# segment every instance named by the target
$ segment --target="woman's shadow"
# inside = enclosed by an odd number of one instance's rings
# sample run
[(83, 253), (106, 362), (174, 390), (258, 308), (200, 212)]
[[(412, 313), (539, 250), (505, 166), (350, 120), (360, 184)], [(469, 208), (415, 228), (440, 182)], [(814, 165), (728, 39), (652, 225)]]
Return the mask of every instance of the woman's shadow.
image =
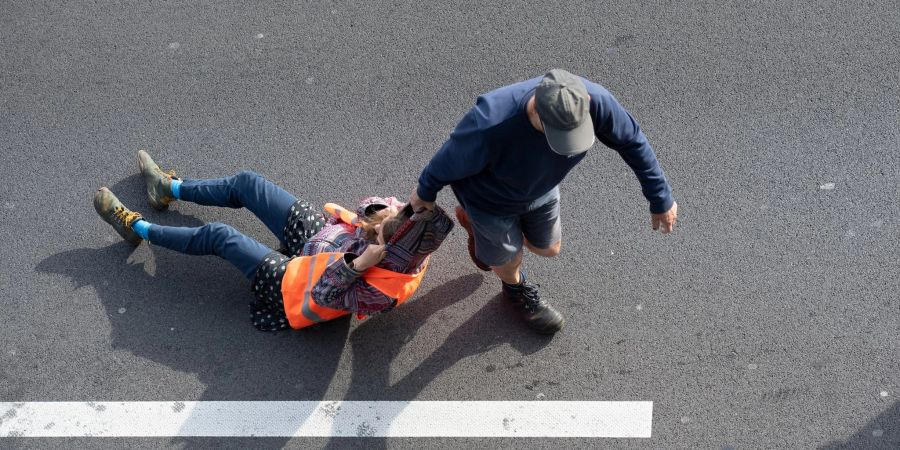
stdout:
[[(249, 321), (248, 301), (251, 295), (248, 284), (238, 272), (225, 262), (181, 255), (164, 249), (134, 249), (130, 244), (122, 242), (98, 249), (74, 249), (51, 256), (36, 266), (40, 272), (66, 275), (76, 283), (76, 287), (89, 286), (94, 288), (104, 307), (111, 328), (110, 339), (112, 349), (123, 350), (184, 373), (193, 374), (206, 387), (199, 400), (317, 400), (324, 396), (336, 371), (348, 333), (350, 320), (341, 320), (303, 332), (261, 333)], [(207, 438), (180, 438), (172, 441), (192, 448), (211, 444)], [(158, 391), (158, 379), (136, 377), (147, 385), (130, 387), (137, 391)], [(275, 439), (266, 446), (282, 444), (287, 439)], [(170, 400), (141, 397), (140, 400)], [(180, 405), (173, 400), (173, 409)]]
[[(88, 285), (94, 288), (103, 305), (111, 330), (111, 349), (124, 350), (180, 372), (194, 374), (206, 388), (199, 399), (212, 401), (323, 400), (334, 377), (349, 334), (350, 316), (303, 330), (274, 333), (259, 332), (250, 324), (247, 302), (252, 294), (240, 274), (225, 262), (181, 255), (164, 249), (148, 251), (122, 242), (97, 249), (84, 248), (66, 251), (49, 257), (38, 264), (37, 270), (44, 273), (65, 275), (75, 283), (74, 290)], [(389, 368), (405, 340), (410, 339), (430, 314), (471, 294), (480, 284), (481, 275), (467, 275), (448, 282), (389, 315), (368, 319), (358, 328), (364, 330), (355, 341), (352, 398), (359, 399), (359, 392), (368, 392), (379, 399), (399, 400), (412, 395), (411, 390), (395, 399), (396, 388), (384, 390)], [(172, 443), (187, 444), (187, 448), (214, 445), (210, 438), (177, 438)], [(280, 447), (288, 438), (266, 438), (265, 447)], [(146, 379), (146, 386), (131, 386), (137, 390), (157, 390), (155, 379)], [(406, 309), (409, 313), (405, 319), (415, 318), (420, 320), (390, 320), (390, 316)], [(230, 440), (227, 445), (238, 448), (252, 441)], [(428, 363), (430, 379), (443, 369)], [(420, 380), (405, 389), (420, 389), (428, 380)], [(439, 366), (449, 367), (454, 361), (448, 360)], [(470, 353), (484, 346), (475, 346), (465, 352)], [(260, 440), (253, 440), (253, 447), (261, 444)], [(173, 399), (173, 408), (178, 408), (178, 402)], [(385, 332), (368, 333), (368, 329)], [(361, 369), (359, 359), (367, 366)]]
[[(110, 345), (184, 373), (193, 373), (206, 388), (199, 400), (323, 400), (336, 373), (352, 322), (348, 317), (297, 332), (264, 333), (256, 331), (249, 322), (250, 285), (230, 264), (217, 258), (189, 256), (144, 244), (136, 249), (125, 241), (97, 249), (88, 248), (69, 250), (46, 258), (36, 268), (39, 272), (66, 275), (79, 287), (92, 286), (103, 304), (111, 328)], [(492, 302), (457, 329), (443, 345), (402, 382), (391, 387), (389, 372), (391, 362), (431, 314), (471, 296), (484, 280), (480, 274), (469, 274), (445, 283), (390, 314), (366, 320), (352, 333), (353, 365), (351, 388), (345, 399), (411, 400), (433, 379), (460, 359), (509, 341), (526, 354), (544, 345), (545, 340), (534, 340), (529, 333), (514, 329), (499, 338), (494, 316), (498, 302)], [(127, 192), (140, 192), (140, 180), (132, 176), (112, 188), (126, 204), (137, 204), (144, 199)], [(283, 446), (288, 438), (270, 438), (265, 441), (237, 439), (226, 443), (234, 448)], [(198, 226), (204, 222), (173, 210), (158, 221), (167, 225)], [(223, 445), (208, 438), (180, 438), (173, 441), (191, 448)], [(159, 385), (149, 378), (145, 387), (132, 387), (152, 391)], [(98, 218), (98, 227), (106, 227)]]
[[(64, 275), (73, 281), (76, 289), (85, 286), (94, 287), (106, 313), (110, 328), (111, 349), (123, 350), (183, 373), (193, 374), (206, 388), (198, 400), (320, 400), (326, 395), (342, 354), (350, 327), (349, 318), (299, 332), (266, 333), (257, 331), (249, 320), (249, 301), (252, 295), (248, 281), (232, 266), (220, 258), (190, 256), (146, 244), (136, 248), (122, 240), (106, 247), (69, 250), (50, 256), (35, 267), (39, 272)], [(201, 226), (202, 221), (174, 210), (158, 213), (146, 208), (141, 177), (136, 174), (118, 183), (111, 188), (126, 205), (135, 206), (153, 222), (177, 226)], [(119, 391), (134, 391), (137, 397), (120, 400), (173, 400), (173, 408), (184, 408), (175, 399), (141, 398), (139, 393), (159, 391), (159, 377), (135, 377), (142, 385), (122, 387)], [(188, 448), (214, 444), (207, 438), (178, 438), (173, 441)], [(97, 227), (119, 240), (111, 228), (97, 218)], [(265, 447), (282, 445), (287, 439), (278, 438), (266, 443)], [(190, 386), (174, 386), (175, 391), (190, 390)], [(240, 439), (227, 444), (243, 447)]]

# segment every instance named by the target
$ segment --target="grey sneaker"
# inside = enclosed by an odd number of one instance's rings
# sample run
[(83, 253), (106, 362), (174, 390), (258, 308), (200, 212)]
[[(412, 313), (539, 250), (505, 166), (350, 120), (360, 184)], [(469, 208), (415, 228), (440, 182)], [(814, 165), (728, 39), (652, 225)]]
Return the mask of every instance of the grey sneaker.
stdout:
[(171, 187), (171, 179), (179, 179), (173, 170), (167, 171), (163, 171), (153, 160), (145, 150), (138, 150), (139, 165), (141, 174), (145, 181), (147, 188), (147, 196), (149, 204), (155, 209), (160, 210), (168, 209), (169, 204), (177, 200), (172, 196)]
[(513, 288), (503, 285), (503, 297), (514, 304), (517, 308), (522, 318), (526, 321), (527, 325), (536, 331), (543, 334), (553, 334), (562, 329), (565, 323), (565, 318), (547, 302), (541, 299), (537, 289), (540, 285), (533, 285), (526, 282), (523, 276), (521, 286)]
[(127, 241), (135, 245), (141, 244), (142, 239), (130, 228), (134, 222), (142, 218), (141, 214), (127, 209), (108, 188), (102, 186), (95, 194), (93, 202), (95, 209), (102, 219), (111, 225), (120, 236)]

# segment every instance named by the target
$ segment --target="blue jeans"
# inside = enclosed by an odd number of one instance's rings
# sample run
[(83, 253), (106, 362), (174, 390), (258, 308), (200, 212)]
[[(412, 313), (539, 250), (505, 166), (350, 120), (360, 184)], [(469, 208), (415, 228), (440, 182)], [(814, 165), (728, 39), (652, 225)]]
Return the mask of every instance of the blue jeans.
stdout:
[[(236, 208), (246, 208), (262, 221), (271, 232), (283, 243), (284, 239), (284, 229), (291, 207), (298, 199), (263, 177), (251, 171), (243, 171), (233, 176), (204, 180), (184, 180), (180, 188), (180, 199), (203, 205)], [(183, 253), (195, 255), (217, 255), (229, 261), (249, 279), (254, 277), (259, 263), (273, 250), (223, 223), (210, 223), (200, 227), (174, 227), (151, 224), (148, 234), (151, 243)]]

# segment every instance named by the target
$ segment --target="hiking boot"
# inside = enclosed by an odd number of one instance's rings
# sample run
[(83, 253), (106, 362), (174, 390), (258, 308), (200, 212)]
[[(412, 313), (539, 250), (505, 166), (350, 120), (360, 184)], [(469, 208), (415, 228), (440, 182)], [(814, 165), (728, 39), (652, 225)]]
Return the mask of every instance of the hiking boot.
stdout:
[(565, 318), (548, 303), (540, 298), (539, 294), (537, 289), (539, 285), (528, 284), (523, 277), (520, 285), (513, 287), (506, 285), (503, 286), (503, 297), (514, 304), (519, 312), (521, 317), (526, 321), (527, 325), (536, 331), (543, 334), (553, 334), (562, 329), (565, 323)]
[(127, 209), (108, 188), (102, 187), (96, 193), (93, 201), (95, 209), (102, 219), (111, 225), (120, 236), (127, 241), (135, 245), (141, 244), (142, 239), (130, 228), (135, 221), (142, 219), (141, 214)]
[(140, 171), (145, 181), (147, 188), (147, 196), (149, 204), (155, 209), (160, 210), (168, 209), (169, 204), (176, 200), (173, 196), (171, 190), (171, 179), (179, 179), (176, 175), (174, 170), (164, 171), (157, 165), (145, 150), (139, 150), (138, 154)]
[(483, 262), (476, 256), (475, 247), (474, 232), (467, 213), (465, 211), (461, 206), (457, 206), (455, 212), (457, 220), (462, 227), (466, 230), (468, 237), (468, 251), (471, 259), (478, 268), (483, 271), (490, 271), (491, 267)]

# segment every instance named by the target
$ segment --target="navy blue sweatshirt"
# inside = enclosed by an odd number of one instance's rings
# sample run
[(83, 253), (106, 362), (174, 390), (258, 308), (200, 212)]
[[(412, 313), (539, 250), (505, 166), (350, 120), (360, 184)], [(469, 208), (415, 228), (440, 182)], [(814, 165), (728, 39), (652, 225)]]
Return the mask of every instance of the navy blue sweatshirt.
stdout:
[[(527, 116), (526, 105), (543, 77), (538, 77), (491, 91), (477, 98), (476, 104), (463, 118), (420, 175), (417, 193), (423, 201), (435, 201), (438, 191), (450, 183), (462, 203), (489, 212), (505, 215), (522, 214), (535, 201), (557, 186), (573, 167), (586, 156), (587, 152), (572, 157), (560, 155), (552, 151), (543, 133), (533, 128)], [(651, 213), (666, 212), (673, 204), (671, 189), (649, 143), (637, 123), (604, 87), (583, 79), (590, 97), (590, 113), (598, 140), (619, 153), (639, 179), (643, 193), (649, 202)]]

